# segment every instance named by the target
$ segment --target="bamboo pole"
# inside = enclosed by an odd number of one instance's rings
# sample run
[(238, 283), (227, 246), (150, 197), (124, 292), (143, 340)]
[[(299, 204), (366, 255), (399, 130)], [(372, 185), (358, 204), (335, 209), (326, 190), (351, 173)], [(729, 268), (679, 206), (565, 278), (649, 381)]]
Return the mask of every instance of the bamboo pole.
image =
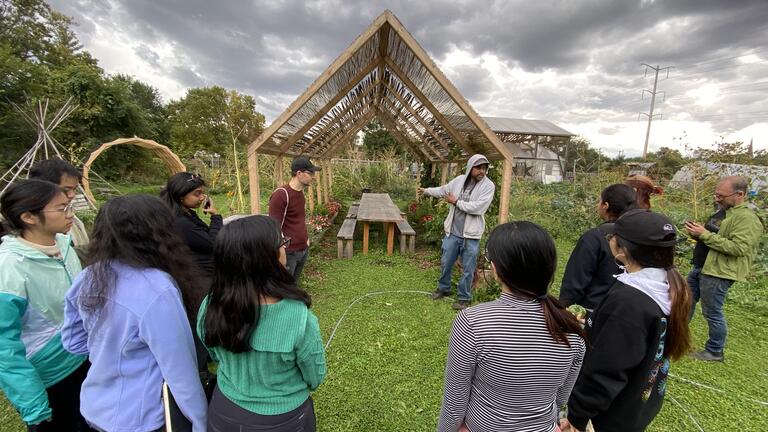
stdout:
[(502, 187), (500, 199), (498, 222), (500, 224), (506, 223), (508, 220), (511, 183), (512, 177), (512, 161), (508, 159), (503, 161), (503, 168)]

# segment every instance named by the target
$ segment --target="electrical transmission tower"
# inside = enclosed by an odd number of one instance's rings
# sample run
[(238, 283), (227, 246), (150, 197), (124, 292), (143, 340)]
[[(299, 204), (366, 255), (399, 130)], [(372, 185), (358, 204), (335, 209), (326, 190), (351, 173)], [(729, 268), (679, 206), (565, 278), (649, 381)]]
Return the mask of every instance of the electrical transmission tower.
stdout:
[[(649, 113), (639, 113), (638, 118), (639, 120), (639, 115), (644, 115), (648, 117), (648, 122), (643, 153), (643, 159), (645, 160), (647, 156), (648, 143), (649, 139), (652, 121), (654, 117), (654, 110), (656, 95), (660, 92), (665, 98), (665, 92), (661, 91), (662, 92), (657, 91), (657, 84), (660, 71), (666, 70), (666, 78), (669, 78), (669, 71), (672, 67), (672, 66), (661, 68), (657, 65), (656, 67), (646, 64), (641, 64), (646, 67), (644, 75), (647, 76), (648, 70), (653, 70), (655, 73), (653, 91), (645, 89), (643, 90), (641, 99), (644, 98), (645, 93), (647, 92), (651, 95), (651, 99)], [(655, 115), (661, 117), (660, 113)]]

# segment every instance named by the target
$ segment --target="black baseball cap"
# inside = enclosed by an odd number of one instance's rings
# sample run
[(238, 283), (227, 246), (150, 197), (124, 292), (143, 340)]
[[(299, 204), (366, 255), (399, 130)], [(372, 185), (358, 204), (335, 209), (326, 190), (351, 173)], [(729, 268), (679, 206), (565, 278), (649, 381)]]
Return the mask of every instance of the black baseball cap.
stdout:
[(309, 158), (301, 156), (294, 159), (291, 164), (291, 172), (294, 173), (301, 171), (308, 171), (315, 172), (322, 171), (320, 167), (313, 165)]
[(618, 218), (610, 229), (611, 233), (617, 235), (623, 239), (642, 246), (661, 247), (669, 247), (674, 245), (678, 242), (676, 229), (671, 220), (662, 214), (643, 209), (634, 209), (626, 212)]

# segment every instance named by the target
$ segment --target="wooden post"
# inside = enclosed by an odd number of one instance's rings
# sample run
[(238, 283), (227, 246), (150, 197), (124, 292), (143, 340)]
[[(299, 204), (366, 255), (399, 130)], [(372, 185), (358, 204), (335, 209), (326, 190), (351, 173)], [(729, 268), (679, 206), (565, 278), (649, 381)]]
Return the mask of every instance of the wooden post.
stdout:
[(386, 223), (387, 233), (387, 255), (390, 256), (393, 254), (394, 237), (395, 229), (395, 224), (391, 222)]
[(503, 161), (503, 167), (502, 187), (500, 199), (498, 222), (500, 224), (506, 223), (508, 221), (509, 209), (510, 194), (512, 174), (512, 161), (507, 159)]
[(318, 171), (315, 175), (316, 177), (315, 186), (316, 184), (317, 200), (317, 204), (320, 205), (324, 202), (323, 197), (323, 178), (322, 171)]
[(275, 163), (275, 180), (278, 187), (285, 184), (284, 177), (284, 167), (283, 162), (284, 158), (281, 156), (277, 156)]
[(333, 183), (333, 171), (331, 159), (328, 159), (327, 164), (328, 176), (329, 190), (332, 189)]
[(441, 165), (441, 179), (440, 184), (444, 186), (447, 182), (448, 176), (448, 169), (449, 165), (448, 163), (444, 163), (442, 164)]
[(325, 160), (322, 165), (324, 174), (323, 175), (324, 185), (325, 201), (326, 203), (330, 202), (331, 193), (330, 176), (330, 164), (329, 160)]
[(366, 255), (368, 254), (369, 238), (370, 224), (367, 220), (363, 224), (363, 254)]
[(307, 191), (307, 195), (309, 199), (309, 209), (310, 213), (314, 213), (315, 203), (314, 192), (314, 188), (310, 184)]
[(249, 146), (247, 161), (249, 180), (251, 212), (253, 214), (260, 214), (260, 193), (258, 155), (255, 150), (255, 146)]
[(431, 171), (430, 178), (435, 178), (436, 172), (437, 164), (433, 162), (432, 164), (431, 162)]

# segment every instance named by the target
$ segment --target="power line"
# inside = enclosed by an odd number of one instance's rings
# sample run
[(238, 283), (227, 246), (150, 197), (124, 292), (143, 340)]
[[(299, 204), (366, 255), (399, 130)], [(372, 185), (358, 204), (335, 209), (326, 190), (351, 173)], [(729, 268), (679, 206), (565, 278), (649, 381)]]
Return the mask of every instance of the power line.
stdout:
[(755, 49), (748, 53), (741, 54), (739, 55), (710, 60), (700, 62), (681, 65), (677, 66), (678, 69), (687, 69), (691, 67), (691, 66), (695, 66), (719, 62), (727, 60), (731, 60), (743, 57), (754, 55), (755, 53), (762, 52), (768, 50), (768, 47), (764, 47), (766, 48)]

